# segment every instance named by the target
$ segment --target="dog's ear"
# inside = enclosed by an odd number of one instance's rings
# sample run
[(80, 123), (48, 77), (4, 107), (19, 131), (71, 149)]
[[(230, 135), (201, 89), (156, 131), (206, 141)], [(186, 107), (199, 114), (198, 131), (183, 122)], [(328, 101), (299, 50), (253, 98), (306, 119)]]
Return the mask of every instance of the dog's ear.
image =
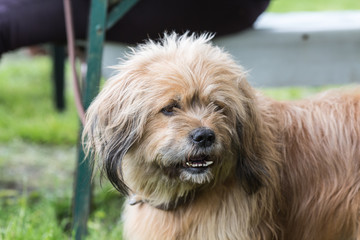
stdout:
[(83, 144), (87, 154), (92, 154), (93, 163), (96, 162), (100, 169), (102, 176), (106, 176), (117, 190), (125, 195), (129, 195), (129, 189), (124, 181), (122, 167), (123, 158), (136, 141), (140, 138), (142, 130), (146, 120), (146, 112), (141, 109), (136, 97), (131, 91), (127, 91), (125, 87), (116, 85), (120, 81), (113, 81), (104, 85), (104, 88), (90, 106), (86, 113), (86, 121), (83, 132)]
[(258, 191), (263, 186), (268, 184), (270, 180), (271, 165), (273, 161), (272, 157), (274, 156), (272, 146), (268, 136), (269, 132), (266, 128), (257, 105), (258, 104), (255, 98), (254, 90), (249, 86), (247, 82), (243, 79), (239, 85), (240, 93), (242, 96), (242, 108), (241, 113), (237, 114), (236, 121), (236, 132), (238, 140), (238, 156), (236, 168), (236, 173), (240, 181), (247, 193), (252, 194)]
[(249, 132), (244, 129), (247, 124), (243, 125), (238, 118), (236, 125), (237, 135), (239, 142), (239, 152), (237, 158), (236, 169), (236, 173), (239, 180), (243, 187), (247, 193), (252, 194), (258, 191), (264, 184), (264, 177), (268, 176), (268, 174), (262, 163), (262, 157), (261, 150), (256, 148), (258, 144), (256, 138), (257, 137), (245, 132)]
[(135, 121), (128, 120), (123, 123), (124, 127), (121, 131), (115, 133), (109, 140), (109, 141), (102, 146), (104, 150), (103, 155), (103, 168), (102, 174), (106, 174), (107, 177), (114, 187), (120, 192), (125, 195), (129, 195), (129, 190), (123, 179), (122, 168), (122, 161), (125, 155), (132, 146), (137, 139), (138, 135), (136, 131), (136, 126), (134, 126)]
[(83, 133), (83, 142), (87, 153), (92, 155), (93, 162), (97, 161), (101, 172), (101, 176), (105, 175), (116, 189), (124, 195), (129, 195), (129, 189), (125, 183), (124, 183), (122, 171), (122, 161), (125, 155), (137, 139), (139, 137), (135, 126), (137, 121), (133, 119), (124, 119), (118, 128), (113, 128), (109, 127), (108, 120), (100, 119), (99, 115), (91, 114), (93, 109), (89, 109), (87, 116), (87, 121)]

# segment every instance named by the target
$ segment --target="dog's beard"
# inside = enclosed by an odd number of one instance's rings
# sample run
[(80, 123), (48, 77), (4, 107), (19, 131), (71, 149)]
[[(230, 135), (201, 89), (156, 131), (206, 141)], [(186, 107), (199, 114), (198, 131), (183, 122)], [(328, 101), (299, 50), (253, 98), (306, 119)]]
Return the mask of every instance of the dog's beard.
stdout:
[(193, 171), (186, 170), (186, 169), (181, 171), (180, 176), (180, 180), (187, 182), (190, 182), (198, 184), (202, 184), (211, 182), (212, 178), (213, 180), (213, 175), (210, 169), (207, 168), (207, 169), (200, 171), (202, 172), (198, 172), (194, 173)]

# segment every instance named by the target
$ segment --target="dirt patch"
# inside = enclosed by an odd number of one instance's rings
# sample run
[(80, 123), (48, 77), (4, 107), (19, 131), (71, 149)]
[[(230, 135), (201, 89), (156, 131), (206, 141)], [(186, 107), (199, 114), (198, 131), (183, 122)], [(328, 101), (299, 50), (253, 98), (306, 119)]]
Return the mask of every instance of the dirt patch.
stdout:
[(17, 191), (37, 189), (38, 190), (47, 190), (66, 193), (72, 192), (73, 180), (73, 174), (75, 170), (76, 158), (76, 147), (72, 146), (54, 146), (33, 144), (20, 141), (15, 141), (8, 143), (0, 144), (0, 191), (17, 190)]

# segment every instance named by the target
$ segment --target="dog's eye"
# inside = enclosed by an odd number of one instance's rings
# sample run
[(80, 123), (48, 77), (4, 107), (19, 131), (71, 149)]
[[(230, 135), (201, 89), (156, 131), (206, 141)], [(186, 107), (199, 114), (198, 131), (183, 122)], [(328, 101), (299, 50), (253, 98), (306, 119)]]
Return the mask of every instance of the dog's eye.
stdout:
[(164, 115), (169, 116), (170, 116), (174, 115), (175, 109), (180, 107), (177, 105), (179, 104), (173, 103), (175, 104), (171, 104), (161, 109), (161, 111)]
[(214, 102), (214, 107), (215, 105), (214, 110), (215, 112), (219, 112), (223, 110), (224, 107), (222, 105), (215, 103)]
[(216, 105), (214, 110), (217, 112), (222, 110), (222, 107), (217, 105)]

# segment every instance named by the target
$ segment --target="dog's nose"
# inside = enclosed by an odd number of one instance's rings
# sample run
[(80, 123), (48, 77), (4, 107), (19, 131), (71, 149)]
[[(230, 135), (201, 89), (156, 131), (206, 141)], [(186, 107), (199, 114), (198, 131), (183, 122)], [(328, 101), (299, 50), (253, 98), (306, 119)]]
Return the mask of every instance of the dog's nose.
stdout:
[(206, 128), (202, 127), (194, 130), (190, 133), (190, 137), (193, 143), (194, 143), (201, 147), (208, 147), (212, 145), (214, 143), (215, 139), (215, 135), (214, 131), (208, 128)]

